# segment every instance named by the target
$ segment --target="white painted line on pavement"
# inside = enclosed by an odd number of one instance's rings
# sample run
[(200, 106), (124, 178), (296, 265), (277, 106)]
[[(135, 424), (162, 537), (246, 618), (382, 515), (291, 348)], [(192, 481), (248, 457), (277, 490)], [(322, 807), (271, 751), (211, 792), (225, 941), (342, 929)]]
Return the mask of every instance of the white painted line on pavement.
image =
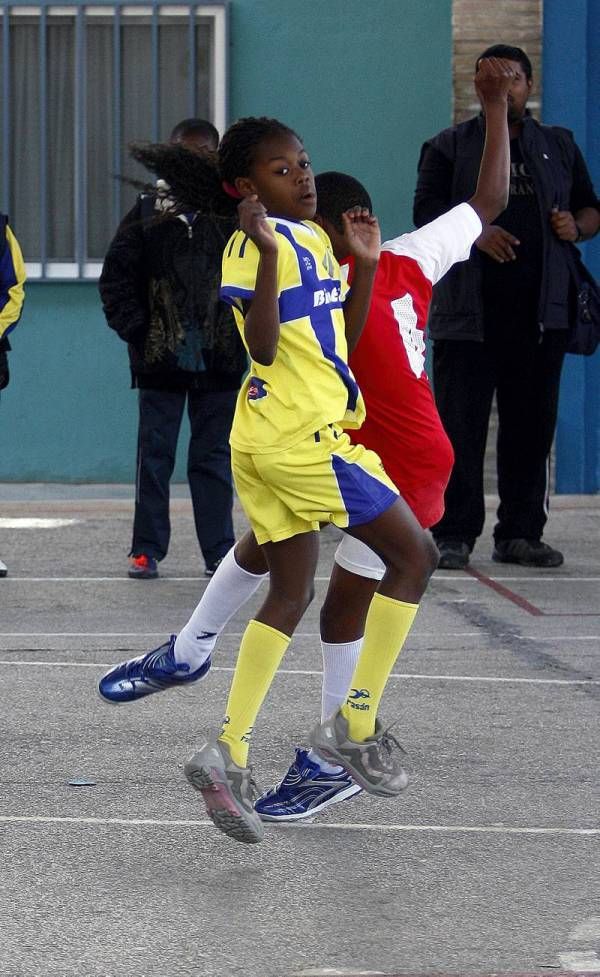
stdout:
[[(165, 637), (167, 631), (151, 632), (135, 631), (137, 632), (0, 632), (0, 638), (31, 637), (79, 637), (84, 638), (93, 637), (124, 637)], [(481, 636), (482, 631), (475, 631), (471, 632), (446, 632), (445, 637), (470, 637)], [(320, 638), (319, 632), (294, 632), (294, 638)], [(413, 634), (411, 631), (411, 637), (418, 637), (427, 638), (440, 637), (438, 632), (420, 632)], [(245, 632), (232, 632), (228, 631), (223, 633), (223, 637), (241, 637)]]
[(0, 529), (48, 529), (59, 528), (80, 523), (82, 520), (77, 519), (53, 518), (20, 518), (0, 517)]
[[(165, 638), (167, 631), (151, 632), (135, 631), (137, 632), (0, 632), (0, 639), (32, 638)], [(600, 634), (584, 635), (571, 635), (518, 635), (519, 641), (544, 642), (561, 642), (600, 641)], [(484, 629), (471, 632), (444, 632), (443, 638), (466, 638), (485, 637), (487, 633)], [(442, 637), (439, 632), (410, 632), (410, 641), (415, 639), (428, 640), (438, 640)], [(293, 639), (320, 638), (319, 632), (294, 632)], [(244, 632), (224, 632), (223, 638), (241, 638)], [(516, 637), (510, 632), (494, 635), (498, 639)]]
[(339, 969), (326, 967), (324, 968), (310, 968), (295, 972), (289, 977), (386, 977), (385, 973), (378, 971), (374, 971)]
[(578, 940), (590, 940), (600, 938), (600, 916), (592, 916), (577, 925), (569, 935), (569, 939)]
[[(536, 827), (513, 827), (505, 825), (454, 825), (343, 823), (319, 822), (307, 824), (297, 822), (276, 826), (279, 830), (299, 827), (305, 830), (337, 830), (381, 832), (453, 833), (526, 835), (549, 835), (594, 836), (600, 835), (600, 828)], [(211, 820), (179, 819), (67, 817), (0, 815), (0, 823), (71, 824), (142, 826), (203, 827), (207, 826), (214, 827)]]
[[(10, 574), (2, 580), (3, 584), (11, 582), (42, 582), (46, 583), (61, 582), (109, 582), (124, 583), (128, 586), (134, 584), (139, 585), (140, 581), (123, 576), (110, 576), (94, 577), (90, 576), (76, 577), (48, 577), (16, 576)], [(177, 577), (167, 576), (163, 576), (152, 580), (152, 586), (156, 587), (162, 582), (172, 582), (201, 581), (208, 583), (208, 579), (203, 576)], [(144, 581), (146, 584), (150, 581)]]
[(561, 965), (567, 970), (579, 973), (584, 972), (596, 972), (600, 971), (600, 959), (594, 951), (574, 951), (559, 953), (558, 955)]
[[(100, 582), (121, 582), (130, 585), (140, 581), (132, 580), (125, 575), (101, 576), (49, 576), (41, 577), (20, 575), (11, 575), (3, 579), (3, 586), (10, 582), (83, 582), (87, 581)], [(600, 583), (600, 576), (583, 577), (575, 576), (559, 576), (536, 577), (523, 575), (510, 577), (489, 575), (490, 580), (506, 583), (542, 583), (546, 584), (559, 582), (570, 583)], [(439, 581), (451, 581), (457, 584), (480, 584), (482, 581), (468, 575), (444, 574), (436, 574), (430, 581), (429, 587)], [(208, 579), (202, 575), (194, 576), (178, 576), (162, 575), (152, 582), (155, 587), (162, 582), (182, 582), (201, 581), (208, 584)], [(330, 576), (315, 576), (315, 582), (329, 582)], [(66, 525), (79, 520), (53, 520)], [(0, 519), (0, 529), (3, 523)]]
[[(590, 686), (600, 685), (600, 680), (587, 679), (575, 680), (546, 679), (519, 677), (475, 676), (416, 673), (391, 673), (390, 679), (429, 681), (477, 682), (490, 683), (523, 684), (569, 686)], [(116, 663), (18, 660), (0, 660), (0, 666), (47, 667), (66, 667), (107, 669), (113, 667)], [(276, 677), (281, 675), (294, 676), (319, 676), (323, 674), (321, 670), (297, 669), (278, 669)], [(218, 666), (213, 665), (211, 671), (234, 672), (234, 666)]]

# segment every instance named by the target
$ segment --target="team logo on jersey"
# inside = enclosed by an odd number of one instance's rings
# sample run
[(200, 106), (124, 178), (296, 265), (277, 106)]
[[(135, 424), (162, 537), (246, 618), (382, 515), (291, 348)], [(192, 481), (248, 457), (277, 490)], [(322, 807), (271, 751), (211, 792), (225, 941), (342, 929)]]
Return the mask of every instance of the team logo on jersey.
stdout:
[(341, 289), (335, 285), (333, 288), (329, 289), (325, 288), (314, 291), (314, 307), (335, 303), (339, 303), (341, 299)]
[(268, 391), (265, 388), (265, 381), (253, 376), (249, 380), (249, 385), (247, 395), (247, 399), (252, 401), (260, 399), (266, 396)]
[(308, 271), (312, 271), (313, 269), (313, 265), (310, 259), (311, 258), (306, 255), (305, 254), (302, 258), (305, 267)]
[(348, 694), (347, 703), (351, 708), (363, 711), (369, 711), (370, 707), (368, 703), (360, 702), (356, 700), (369, 699), (370, 697), (370, 693), (368, 689), (360, 689), (352, 688)]

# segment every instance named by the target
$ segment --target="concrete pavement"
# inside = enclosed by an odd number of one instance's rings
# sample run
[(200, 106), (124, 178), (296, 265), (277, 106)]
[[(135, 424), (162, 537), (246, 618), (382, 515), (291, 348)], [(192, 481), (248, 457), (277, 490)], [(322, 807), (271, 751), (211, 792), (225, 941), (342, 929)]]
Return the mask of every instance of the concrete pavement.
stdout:
[[(600, 972), (598, 721), (600, 702), (600, 497), (554, 498), (547, 539), (566, 553), (565, 567), (546, 572), (492, 563), (489, 529), (475, 551), (472, 573), (436, 573), (385, 696), (382, 712), (409, 753), (410, 788), (397, 802), (360, 796), (330, 809), (310, 825), (268, 827), (265, 843), (246, 849), (216, 832), (183, 777), (180, 766), (202, 734), (219, 724), (242, 630), (261, 593), (232, 621), (218, 647), (214, 667), (202, 684), (113, 709), (96, 697), (96, 682), (107, 666), (158, 643), (182, 625), (205, 587), (186, 490), (174, 490), (172, 545), (158, 581), (129, 581), (125, 575), (132, 511), (130, 487), (0, 485), (0, 554), (10, 572), (0, 583), (0, 673), (2, 681), (0, 776), (2, 863), (0, 894), (0, 976), (7, 977), (285, 977), (373, 972), (389, 975), (412, 973)], [(316, 718), (320, 697), (318, 613), (339, 533), (331, 528), (323, 533), (315, 601), (300, 626), (259, 719), (253, 750), (256, 778), (263, 788), (279, 779)], [(60, 523), (26, 528), (36, 518)], [(235, 516), (240, 533), (246, 524), (239, 510)]]

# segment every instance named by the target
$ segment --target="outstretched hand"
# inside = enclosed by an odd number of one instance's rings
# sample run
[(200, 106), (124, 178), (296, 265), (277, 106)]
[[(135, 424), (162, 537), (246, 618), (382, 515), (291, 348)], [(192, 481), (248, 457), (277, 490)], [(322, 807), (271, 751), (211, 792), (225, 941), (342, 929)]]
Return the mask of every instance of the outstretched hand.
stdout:
[(377, 218), (371, 214), (367, 208), (356, 206), (342, 214), (343, 236), (347, 249), (348, 254), (353, 255), (355, 259), (374, 263), (378, 262), (381, 245), (381, 235)]
[(277, 252), (277, 242), (273, 229), (266, 219), (267, 211), (263, 204), (259, 201), (258, 196), (254, 194), (243, 199), (238, 206), (240, 229), (254, 242), (260, 253)]
[(515, 74), (508, 61), (504, 59), (493, 57), (481, 59), (474, 79), (475, 89), (483, 102), (499, 99), (506, 99), (509, 90)]

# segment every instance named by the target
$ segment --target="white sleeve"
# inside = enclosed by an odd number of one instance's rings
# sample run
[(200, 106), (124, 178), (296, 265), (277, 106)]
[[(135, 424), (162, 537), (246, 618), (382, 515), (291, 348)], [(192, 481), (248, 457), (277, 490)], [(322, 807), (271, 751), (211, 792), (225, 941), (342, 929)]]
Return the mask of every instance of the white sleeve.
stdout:
[(482, 223), (474, 209), (467, 203), (461, 203), (431, 222), (416, 230), (383, 243), (382, 250), (413, 258), (417, 262), (426, 278), (433, 284), (437, 283), (454, 263), (469, 259), (472, 245), (482, 232)]

